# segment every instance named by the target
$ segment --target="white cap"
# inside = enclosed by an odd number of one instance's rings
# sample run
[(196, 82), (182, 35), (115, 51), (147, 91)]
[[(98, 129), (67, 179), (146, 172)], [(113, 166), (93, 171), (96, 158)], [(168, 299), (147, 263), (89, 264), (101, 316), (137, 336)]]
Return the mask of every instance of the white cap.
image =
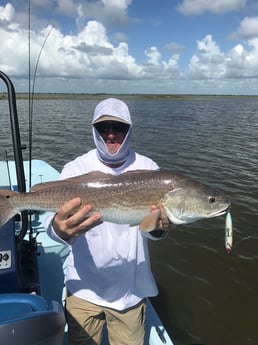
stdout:
[(102, 101), (96, 106), (93, 118), (92, 124), (95, 124), (104, 121), (116, 121), (128, 124), (128, 125), (132, 125), (130, 113), (128, 108), (126, 104), (122, 101), (118, 99), (114, 98), (109, 98)]

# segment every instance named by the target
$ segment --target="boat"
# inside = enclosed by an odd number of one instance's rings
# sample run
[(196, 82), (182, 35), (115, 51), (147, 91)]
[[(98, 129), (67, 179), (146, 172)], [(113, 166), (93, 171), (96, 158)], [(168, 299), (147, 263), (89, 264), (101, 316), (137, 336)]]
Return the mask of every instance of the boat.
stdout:
[[(0, 344), (11, 345), (63, 345), (68, 344), (67, 337), (67, 331), (63, 306), (66, 292), (64, 281), (66, 266), (66, 259), (68, 255), (68, 247), (52, 240), (45, 232), (44, 225), (46, 213), (30, 211), (25, 211), (13, 218), (0, 229)], [(7, 158), (0, 160), (0, 189), (9, 189), (21, 192), (29, 191), (31, 186), (38, 183), (57, 180), (60, 172), (43, 160), (23, 160), (23, 156), (16, 103), (16, 95), (12, 81), (6, 74), (0, 71), (0, 76), (7, 89), (12, 137), (13, 151), (13, 161)], [(145, 345), (174, 345), (158, 315), (148, 298), (147, 303)], [(107, 335), (103, 341), (103, 345), (108, 345)]]

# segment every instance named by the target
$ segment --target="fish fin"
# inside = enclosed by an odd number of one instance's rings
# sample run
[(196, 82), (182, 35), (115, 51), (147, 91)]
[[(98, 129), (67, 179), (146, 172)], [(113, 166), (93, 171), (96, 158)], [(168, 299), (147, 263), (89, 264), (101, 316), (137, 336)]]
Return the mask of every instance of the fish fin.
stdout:
[(48, 190), (46, 189), (51, 188), (60, 187), (61, 184), (65, 182), (65, 180), (56, 180), (58, 181), (53, 181), (47, 182), (36, 184), (31, 188), (31, 192), (40, 192), (42, 190)]
[(73, 177), (64, 180), (62, 181), (71, 182), (75, 182), (75, 181), (79, 183), (83, 183), (94, 180), (108, 178), (115, 176), (111, 174), (107, 174), (100, 171), (91, 171), (91, 172)]
[(145, 169), (140, 169), (136, 170), (130, 170), (123, 173), (120, 175), (127, 176), (131, 176), (136, 175), (140, 173), (149, 173), (153, 172), (153, 170)]
[(70, 183), (86, 183), (91, 181), (95, 181), (99, 179), (103, 179), (112, 177), (114, 176), (110, 174), (106, 174), (100, 171), (93, 171), (88, 173), (60, 180), (45, 182), (37, 184), (34, 185), (31, 190), (33, 192), (38, 192), (42, 190), (46, 190), (48, 188), (52, 188), (59, 187), (63, 184), (66, 185)]
[(12, 206), (9, 200), (10, 199), (12, 195), (17, 194), (17, 193), (10, 190), (0, 190), (0, 227), (1, 227), (11, 218), (18, 213)]
[(160, 214), (160, 210), (156, 210), (156, 211), (151, 212), (144, 217), (139, 226), (140, 231), (149, 232), (156, 229), (158, 218), (159, 220)]

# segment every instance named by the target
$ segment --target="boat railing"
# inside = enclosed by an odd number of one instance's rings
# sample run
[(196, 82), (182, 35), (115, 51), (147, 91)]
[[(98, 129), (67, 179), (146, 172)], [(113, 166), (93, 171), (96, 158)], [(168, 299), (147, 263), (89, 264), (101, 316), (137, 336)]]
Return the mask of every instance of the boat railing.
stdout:
[[(12, 137), (13, 149), (15, 165), (17, 181), (17, 188), (19, 192), (26, 192), (26, 185), (24, 169), (23, 162), (23, 156), (22, 151), (23, 147), (21, 144), (19, 125), (17, 110), (16, 101), (16, 95), (14, 87), (12, 82), (8, 76), (0, 70), (0, 77), (6, 85), (8, 94), (9, 109), (11, 129)], [(28, 215), (25, 210), (21, 215), (22, 226), (18, 236), (19, 239), (22, 239), (25, 235), (27, 231), (28, 227)]]

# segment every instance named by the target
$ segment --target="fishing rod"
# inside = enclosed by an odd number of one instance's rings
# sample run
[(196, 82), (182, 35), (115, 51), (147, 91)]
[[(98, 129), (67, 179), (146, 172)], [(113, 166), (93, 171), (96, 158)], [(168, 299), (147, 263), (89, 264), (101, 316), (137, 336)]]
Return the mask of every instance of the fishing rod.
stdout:
[[(14, 87), (12, 82), (8, 76), (4, 73), (0, 71), (0, 79), (2, 79), (6, 85), (8, 93), (8, 97), (10, 118), (12, 137), (14, 157), (16, 170), (17, 186), (19, 192), (26, 192), (26, 186), (22, 151), (25, 147), (21, 145), (20, 133), (19, 126), (17, 110), (16, 99), (16, 95)], [(28, 29), (29, 69), (29, 139), (29, 189), (31, 189), (32, 171), (32, 142), (33, 108), (33, 103), (35, 86), (36, 76), (41, 54), (47, 40), (53, 28), (50, 29), (42, 45), (37, 59), (34, 73), (32, 89), (31, 88), (31, 7), (30, 0), (28, 0), (28, 4), (29, 20)], [(28, 212), (24, 211), (21, 214), (22, 226), (21, 230), (17, 236), (18, 240), (22, 240), (27, 232), (29, 222), (30, 226), (29, 227), (32, 234), (31, 223), (31, 213), (28, 218)]]
[[(29, 63), (28, 70), (29, 78), (28, 85), (29, 117), (29, 156), (28, 161), (29, 159), (29, 173), (28, 184), (29, 190), (31, 190), (32, 184), (32, 144), (33, 124), (33, 110), (34, 100), (35, 88), (37, 72), (41, 55), (48, 38), (52, 31), (55, 26), (52, 26), (44, 40), (38, 55), (36, 62), (35, 69), (33, 74), (33, 78), (32, 87), (31, 86), (31, 2), (32, 1), (28, 0), (28, 56), (29, 54), (28, 61), (28, 65)], [(29, 213), (29, 219), (30, 237), (33, 233), (31, 217), (31, 213)]]
[(32, 184), (32, 144), (33, 122), (33, 110), (34, 100), (35, 88), (37, 72), (40, 60), (41, 55), (45, 45), (51, 33), (54, 28), (54, 26), (52, 26), (45, 38), (39, 52), (37, 59), (33, 76), (32, 89), (31, 86), (31, 1), (29, 0), (28, 3), (28, 48), (29, 56), (28, 60), (29, 66), (28, 65), (29, 77), (28, 87), (29, 109), (29, 184), (29, 190), (31, 190)]
[(10, 170), (9, 163), (8, 154), (7, 150), (5, 150), (6, 162), (8, 177), (10, 191), (12, 189), (12, 185), (11, 181)]

